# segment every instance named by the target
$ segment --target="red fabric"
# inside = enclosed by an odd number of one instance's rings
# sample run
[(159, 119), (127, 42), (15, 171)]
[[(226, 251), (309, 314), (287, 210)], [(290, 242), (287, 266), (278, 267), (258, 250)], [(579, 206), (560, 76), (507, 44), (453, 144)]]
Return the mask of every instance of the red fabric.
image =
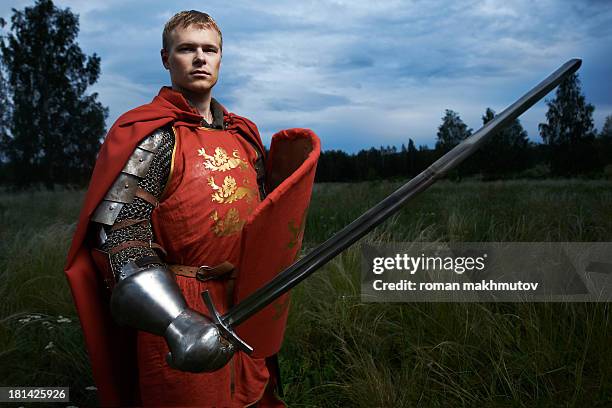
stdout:
[[(166, 263), (194, 266), (205, 265), (215, 266), (225, 261), (238, 265), (242, 226), (259, 203), (257, 175), (254, 165), (258, 154), (246, 140), (227, 131), (175, 126), (176, 136), (173, 165), (167, 188), (158, 207), (153, 211), (152, 221), (156, 239), (168, 252)], [(263, 395), (269, 376), (264, 359), (255, 359), (238, 351), (230, 363), (214, 373), (191, 374), (169, 368), (164, 360), (168, 347), (160, 336), (138, 332), (138, 351), (141, 397), (144, 406), (170, 406), (175, 404), (192, 406), (243, 407), (258, 401)], [(200, 296), (202, 291), (208, 290), (218, 311), (223, 314), (229, 309), (228, 280), (213, 280), (201, 282), (194, 279), (177, 276), (177, 281), (190, 307), (209, 316)]]
[[(120, 406), (135, 405), (139, 403), (139, 397), (135, 392), (136, 370), (134, 358), (126, 358), (134, 355), (135, 350), (126, 346), (135, 335), (134, 331), (120, 328), (114, 324), (108, 309), (108, 292), (103, 285), (102, 280), (91, 259), (85, 239), (91, 215), (118, 175), (138, 143), (153, 131), (169, 123), (194, 129), (200, 125), (202, 119), (180, 94), (164, 86), (150, 104), (145, 105), (128, 112), (119, 118), (110, 130), (100, 151), (79, 218), (65, 267), (65, 271), (80, 319), (95, 381), (97, 386), (100, 404), (104, 406)], [(249, 139), (263, 149), (261, 140), (254, 124), (247, 119), (224, 111), (224, 116), (228, 131)]]
[[(242, 226), (260, 202), (256, 171), (253, 164), (257, 157), (257, 152), (244, 138), (233, 135), (227, 131), (175, 126), (176, 138), (172, 171), (159, 206), (151, 213), (156, 240), (168, 253), (165, 259), (167, 263), (198, 266), (203, 265), (215, 265), (228, 261), (237, 266), (240, 252), (240, 238)], [(228, 215), (234, 214), (235, 218), (228, 219)], [(224, 303), (225, 299), (218, 299)]]
[[(237, 282), (234, 291), (235, 303), (239, 303), (254, 292), (269, 282), (295, 261), (301, 248), (307, 212), (313, 186), (317, 163), (320, 153), (320, 142), (315, 133), (308, 129), (295, 128), (281, 131), (273, 135), (267, 165), (267, 177), (281, 183), (273, 189), (250, 216), (243, 229)], [(237, 334), (253, 348), (253, 357), (268, 357), (279, 352), (283, 341), (290, 301), (289, 293), (286, 293), (239, 325), (235, 327)]]

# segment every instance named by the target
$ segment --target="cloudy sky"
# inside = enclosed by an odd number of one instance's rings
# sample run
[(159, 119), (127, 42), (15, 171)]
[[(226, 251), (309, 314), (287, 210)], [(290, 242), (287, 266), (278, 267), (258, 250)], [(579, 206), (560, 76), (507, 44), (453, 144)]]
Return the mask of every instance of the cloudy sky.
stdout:
[[(494, 0), (472, 1), (427, 0), (373, 2), (357, 0), (290, 2), (190, 1), (56, 0), (56, 4), (79, 14), (81, 26), (79, 42), (85, 52), (98, 54), (102, 60), (102, 76), (93, 88), (110, 110), (109, 125), (123, 112), (151, 100), (161, 85), (168, 84), (168, 77), (159, 60), (163, 24), (175, 12), (186, 9), (206, 11), (215, 18), (223, 31), (224, 45), (221, 78), (213, 94), (230, 110), (256, 121), (266, 143), (274, 132), (287, 127), (310, 127), (318, 133), (325, 149), (357, 150), (382, 145), (400, 145), (412, 138), (417, 145), (434, 145), (437, 128), (445, 109), (454, 109), (474, 131), (481, 126), (481, 116), (488, 106), (499, 112), (567, 60), (576, 57), (584, 59), (580, 74), (587, 101), (595, 105), (595, 125), (600, 129), (606, 116), (612, 113), (612, 2), (605, 0)], [(536, 126), (545, 119), (546, 105), (541, 102), (520, 118), (533, 141), (541, 141)], [(9, 21), (12, 9), (32, 5), (33, 1), (1, 0), (0, 15)]]

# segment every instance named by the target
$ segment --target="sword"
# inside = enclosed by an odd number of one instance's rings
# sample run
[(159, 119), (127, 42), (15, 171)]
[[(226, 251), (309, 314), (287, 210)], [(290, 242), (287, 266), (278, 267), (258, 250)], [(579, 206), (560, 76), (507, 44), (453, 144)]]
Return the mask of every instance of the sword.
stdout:
[(253, 349), (235, 333), (233, 329), (287, 292), (399, 210), (406, 202), (427, 188), (477, 150), (483, 143), (518, 117), (556, 87), (567, 77), (577, 71), (581, 65), (581, 59), (572, 59), (567, 62), (472, 135), (453, 148), (418, 175), (384, 199), (316, 248), (281, 272), (271, 281), (254, 292), (223, 315), (219, 315), (207, 290), (201, 293), (202, 298), (211, 315), (212, 320), (226, 339), (247, 353), (251, 353)]

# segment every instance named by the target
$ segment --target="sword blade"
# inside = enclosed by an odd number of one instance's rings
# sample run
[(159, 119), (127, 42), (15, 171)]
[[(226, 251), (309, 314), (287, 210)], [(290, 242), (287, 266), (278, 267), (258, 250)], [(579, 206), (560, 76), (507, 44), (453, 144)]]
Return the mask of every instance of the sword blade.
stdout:
[(409, 200), (428, 187), (478, 149), (486, 140), (509, 124), (556, 87), (563, 79), (577, 71), (581, 64), (581, 59), (571, 59), (511, 105), (471, 136), (460, 143), (422, 172), (316, 248), (280, 273), (270, 282), (254, 292), (220, 318), (223, 324), (229, 327), (235, 327), (265, 307), (323, 266), (338, 254), (346, 249), (396, 212)]

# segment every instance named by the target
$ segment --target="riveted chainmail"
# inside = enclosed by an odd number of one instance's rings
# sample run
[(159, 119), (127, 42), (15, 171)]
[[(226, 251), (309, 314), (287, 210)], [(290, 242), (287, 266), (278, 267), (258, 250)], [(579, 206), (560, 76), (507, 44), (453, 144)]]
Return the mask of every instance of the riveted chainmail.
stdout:
[[(145, 222), (110, 231), (110, 227), (104, 226), (108, 238), (101, 248), (105, 253), (126, 241), (136, 240), (148, 242), (155, 242), (150, 221), (152, 212), (154, 208), (151, 204), (135, 196), (133, 201), (123, 206), (115, 222), (126, 220), (138, 220), (145, 219)], [(172, 131), (164, 128), (161, 142), (155, 153), (145, 177), (139, 181), (139, 186), (154, 196), (159, 200), (169, 177), (172, 153), (174, 145), (174, 136)], [(121, 268), (130, 260), (136, 260), (145, 256), (156, 255), (155, 250), (147, 247), (128, 247), (111, 256), (111, 266), (116, 279)]]

